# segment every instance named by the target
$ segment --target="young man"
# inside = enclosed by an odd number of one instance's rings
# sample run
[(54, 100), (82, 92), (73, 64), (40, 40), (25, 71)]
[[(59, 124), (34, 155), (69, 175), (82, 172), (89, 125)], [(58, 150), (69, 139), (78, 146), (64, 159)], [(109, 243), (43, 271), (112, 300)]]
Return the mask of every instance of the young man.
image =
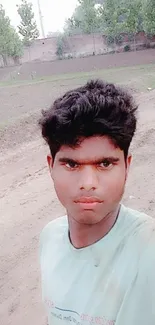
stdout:
[(43, 230), (40, 240), (40, 252), (43, 298), (46, 305), (49, 325), (73, 324), (84, 325), (94, 324), (103, 325), (155, 325), (155, 224), (154, 219), (139, 212), (124, 207), (121, 203), (131, 161), (129, 147), (136, 129), (136, 114), (137, 108), (131, 96), (121, 89), (111, 84), (107, 84), (98, 80), (89, 82), (84, 86), (66, 93), (63, 97), (56, 100), (50, 110), (44, 112), (40, 122), (42, 133), (50, 148), (50, 153), (47, 158), (50, 171), (58, 198), (65, 208), (67, 215), (51, 222)]

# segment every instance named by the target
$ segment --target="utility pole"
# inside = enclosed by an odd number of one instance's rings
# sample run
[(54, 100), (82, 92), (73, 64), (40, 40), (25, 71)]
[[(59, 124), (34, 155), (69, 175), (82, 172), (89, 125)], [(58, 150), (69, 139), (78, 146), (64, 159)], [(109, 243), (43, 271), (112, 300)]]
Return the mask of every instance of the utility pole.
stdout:
[(40, 0), (36, 0), (38, 1), (38, 9), (39, 13), (40, 23), (42, 35), (43, 38), (45, 38), (45, 34), (43, 22), (43, 18), (41, 10)]

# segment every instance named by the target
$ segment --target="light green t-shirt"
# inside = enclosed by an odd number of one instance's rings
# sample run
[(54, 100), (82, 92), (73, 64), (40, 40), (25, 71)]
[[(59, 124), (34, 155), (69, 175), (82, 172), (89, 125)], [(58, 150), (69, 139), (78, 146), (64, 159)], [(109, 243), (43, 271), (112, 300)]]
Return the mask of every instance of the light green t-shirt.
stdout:
[(127, 208), (122, 205), (118, 219), (114, 226), (106, 236), (96, 243), (88, 247), (80, 249), (75, 249), (69, 241), (67, 216), (62, 217), (53, 221), (46, 226), (41, 234), (40, 243), (40, 256), (43, 300), (47, 308), (48, 320), (49, 325), (122, 325), (155, 325), (155, 220), (149, 216)]

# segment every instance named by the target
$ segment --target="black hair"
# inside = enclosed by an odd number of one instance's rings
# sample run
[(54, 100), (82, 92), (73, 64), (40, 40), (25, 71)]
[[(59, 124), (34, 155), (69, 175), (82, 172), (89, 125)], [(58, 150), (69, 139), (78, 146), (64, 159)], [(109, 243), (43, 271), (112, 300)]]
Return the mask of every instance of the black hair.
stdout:
[(130, 144), (134, 135), (136, 129), (137, 119), (136, 115), (137, 107), (131, 95), (126, 91), (121, 88), (116, 86), (113, 84), (106, 83), (101, 80), (91, 80), (83, 86), (73, 90), (68, 91), (68, 92), (54, 102), (50, 109), (42, 112), (42, 117), (39, 122), (42, 131), (42, 135), (48, 144), (53, 158), (54, 159), (56, 154), (60, 149), (62, 145), (67, 145), (72, 147), (76, 147), (80, 143), (82, 139), (94, 136), (103, 136), (105, 135), (109, 137), (117, 147), (124, 151), (125, 158), (127, 157)]

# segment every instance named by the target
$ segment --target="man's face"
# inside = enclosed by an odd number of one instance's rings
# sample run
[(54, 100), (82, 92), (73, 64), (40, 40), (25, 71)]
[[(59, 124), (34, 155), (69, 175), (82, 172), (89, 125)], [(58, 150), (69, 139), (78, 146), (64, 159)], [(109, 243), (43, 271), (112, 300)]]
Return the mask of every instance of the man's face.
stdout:
[(68, 146), (62, 146), (56, 155), (53, 163), (52, 156), (48, 156), (48, 162), (57, 195), (60, 201), (67, 211), (68, 217), (73, 219), (77, 222), (81, 224), (93, 225), (98, 223), (110, 213), (114, 211), (118, 206), (123, 194), (126, 180), (131, 159), (130, 155), (125, 162), (123, 150), (122, 151), (113, 144), (112, 140), (105, 136), (101, 137), (95, 137), (85, 138), (77, 148), (71, 148)]

